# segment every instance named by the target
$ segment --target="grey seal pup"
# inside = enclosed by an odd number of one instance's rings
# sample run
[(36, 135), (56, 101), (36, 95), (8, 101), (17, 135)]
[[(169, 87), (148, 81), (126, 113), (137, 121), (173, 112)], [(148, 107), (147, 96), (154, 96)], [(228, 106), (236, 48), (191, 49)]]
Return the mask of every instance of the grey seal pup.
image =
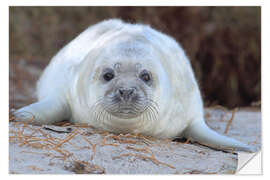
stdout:
[(165, 138), (186, 137), (205, 145), (220, 149), (232, 149), (240, 151), (255, 151), (252, 147), (233, 139), (221, 135), (212, 130), (205, 124), (202, 99), (191, 65), (184, 51), (174, 39), (146, 25), (125, 23), (117, 18), (101, 22), (88, 28), (57, 53), (46, 68), (37, 84), (38, 102), (31, 104), (16, 111), (14, 115), (23, 121), (34, 116), (33, 124), (48, 124), (67, 119), (73, 122), (83, 123), (115, 133), (138, 133), (159, 138)]

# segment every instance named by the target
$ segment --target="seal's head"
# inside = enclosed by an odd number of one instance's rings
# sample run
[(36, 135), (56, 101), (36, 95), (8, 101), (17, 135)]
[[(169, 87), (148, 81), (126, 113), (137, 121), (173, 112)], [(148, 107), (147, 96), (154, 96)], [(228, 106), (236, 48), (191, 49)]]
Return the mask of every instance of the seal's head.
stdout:
[[(188, 85), (192, 82), (186, 76), (186, 72), (185, 67), (189, 65), (185, 60), (175, 41), (149, 27), (142, 25), (120, 24), (118, 28), (115, 23), (113, 27), (97, 25), (98, 34), (96, 39), (92, 41), (88, 55), (84, 59), (75, 69), (75, 76), (71, 95), (72, 101), (73, 118), (81, 122), (90, 123), (94, 126), (115, 132), (126, 132), (141, 133), (158, 136), (164, 136), (165, 132), (169, 136), (175, 135), (180, 128), (185, 128), (188, 124), (185, 120), (183, 124), (171, 125), (172, 121), (169, 117), (176, 116), (185, 116), (185, 112), (182, 104), (189, 96), (185, 96), (181, 97), (181, 101), (176, 101), (174, 97), (191, 92)], [(173, 61), (180, 58), (184, 59), (176, 63)], [(109, 28), (106, 30), (101, 28)], [(179, 72), (177, 68), (181, 68)]]
[(151, 61), (154, 60), (153, 54), (147, 44), (148, 43), (143, 42), (132, 36), (122, 37), (108, 46), (104, 47), (102, 54), (99, 55), (95, 65), (93, 78), (96, 77), (91, 84), (95, 84), (95, 93), (99, 92), (94, 96), (99, 97), (94, 105), (96, 107), (91, 109), (98, 109), (102, 110), (104, 115), (95, 116), (98, 118), (105, 118), (100, 116), (106, 115), (106, 119), (120, 119), (127, 121), (130, 119), (147, 119), (152, 121), (157, 117), (158, 111), (158, 106), (154, 99), (156, 91), (157, 79), (156, 74), (154, 70), (155, 66)]

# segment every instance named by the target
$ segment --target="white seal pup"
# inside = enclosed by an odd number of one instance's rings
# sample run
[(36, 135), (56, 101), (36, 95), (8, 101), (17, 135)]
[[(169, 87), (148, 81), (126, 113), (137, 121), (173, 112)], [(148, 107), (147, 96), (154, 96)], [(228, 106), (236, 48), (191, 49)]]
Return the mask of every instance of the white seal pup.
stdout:
[(51, 61), (43, 73), (37, 84), (38, 101), (20, 109), (14, 113), (20, 119), (25, 120), (34, 116), (33, 123), (40, 124), (48, 124), (67, 119), (79, 123), (85, 123), (115, 133), (138, 133), (160, 138), (171, 138), (183, 136), (208, 146), (220, 149), (232, 149), (242, 151), (253, 151), (252, 147), (233, 139), (223, 136), (208, 128), (204, 121), (203, 104), (199, 89), (189, 61), (183, 50), (174, 39), (145, 25), (124, 23), (120, 20), (114, 19), (101, 22), (88, 28), (61, 50)]

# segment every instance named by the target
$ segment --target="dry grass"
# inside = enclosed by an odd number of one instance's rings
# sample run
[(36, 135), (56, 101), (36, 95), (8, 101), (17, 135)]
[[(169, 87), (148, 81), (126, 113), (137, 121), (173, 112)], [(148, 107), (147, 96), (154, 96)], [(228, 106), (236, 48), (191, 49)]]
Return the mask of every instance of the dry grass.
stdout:
[[(25, 153), (45, 155), (46, 156), (51, 157), (51, 160), (57, 158), (69, 163), (70, 165), (65, 167), (66, 169), (79, 174), (84, 173), (105, 173), (105, 169), (97, 165), (94, 165), (92, 162), (95, 157), (97, 149), (97, 146), (103, 147), (104, 146), (113, 146), (117, 148), (120, 144), (129, 144), (126, 147), (127, 152), (129, 150), (138, 152), (138, 154), (129, 153), (129, 152), (113, 157), (113, 159), (119, 158), (125, 156), (134, 156), (139, 159), (150, 161), (157, 165), (164, 165), (171, 168), (176, 169), (171, 165), (157, 160), (153, 152), (150, 150), (149, 145), (153, 143), (154, 139), (150, 137), (137, 134), (122, 134), (116, 135), (106, 132), (94, 129), (92, 127), (81, 124), (75, 124), (67, 126), (66, 127), (67, 123), (62, 123), (62, 126), (58, 126), (65, 128), (67, 127), (73, 130), (69, 133), (65, 133), (64, 138), (60, 138), (53, 134), (62, 134), (64, 133), (59, 133), (52, 127), (50, 129), (38, 126), (33, 126), (29, 124), (34, 120), (34, 117), (27, 122), (16, 122), (14, 117), (11, 112), (10, 117), (10, 122), (14, 127), (9, 133), (9, 139), (10, 143), (18, 143), (20, 147), (25, 146), (35, 149), (40, 149), (48, 151), (46, 153), (40, 153), (31, 151), (22, 151)], [(68, 144), (78, 149), (85, 148), (91, 150), (91, 154), (88, 160), (84, 161), (81, 161), (76, 158), (73, 153), (66, 149), (64, 144)], [(84, 140), (89, 145), (80, 146), (76, 146), (72, 144), (72, 139), (78, 136)], [(104, 137), (99, 142), (95, 144), (86, 136), (90, 136), (94, 134), (98, 134)], [(91, 133), (89, 134), (82, 130), (85, 128), (91, 128)], [(34, 171), (43, 171), (35, 166), (30, 167)], [(142, 148), (136, 148), (129, 145), (139, 145), (144, 147)], [(144, 156), (145, 153), (151, 156)], [(111, 139), (109, 143), (108, 144), (108, 139)]]
[(232, 113), (231, 117), (228, 122), (226, 126), (226, 128), (224, 132), (224, 134), (227, 134), (230, 127), (231, 126), (234, 119), (235, 114), (238, 110), (238, 108), (234, 108), (232, 111)]

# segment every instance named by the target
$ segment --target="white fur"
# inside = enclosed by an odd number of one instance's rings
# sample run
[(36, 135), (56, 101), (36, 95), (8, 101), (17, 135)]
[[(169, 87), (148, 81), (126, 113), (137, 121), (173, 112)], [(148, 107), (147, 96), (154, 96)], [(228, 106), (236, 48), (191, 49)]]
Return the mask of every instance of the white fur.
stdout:
[[(119, 20), (108, 20), (92, 26), (87, 29), (67, 45), (53, 58), (51, 62), (44, 71), (37, 85), (38, 102), (18, 110), (17, 114), (21, 114), (25, 111), (29, 112), (35, 116), (34, 122), (40, 124), (51, 123), (65, 119), (70, 119), (75, 122), (87, 123), (93, 126), (115, 132), (123, 132), (140, 133), (162, 138), (170, 138), (179, 136), (183, 134), (202, 143), (217, 147), (227, 148), (231, 147), (241, 150), (251, 150), (251, 148), (244, 144), (215, 133), (204, 124), (203, 113), (203, 104), (198, 86), (195, 79), (190, 63), (183, 50), (174, 39), (157, 31), (146, 25), (124, 23)], [(139, 61), (156, 73), (156, 88), (153, 95), (153, 99), (157, 102), (159, 112), (157, 121), (143, 121), (140, 117), (135, 119), (125, 120), (114, 118), (108, 123), (105, 118), (104, 123), (92, 118), (91, 114), (89, 114), (91, 108), (98, 98), (103, 96), (102, 86), (99, 82), (97, 76), (98, 68), (105, 65), (112, 64), (123, 58), (125, 52), (120, 50), (126, 47), (126, 43), (121, 47), (121, 41), (125, 42), (130, 41), (134, 42), (127, 45), (130, 48), (137, 48), (139, 53), (135, 56), (126, 60), (129, 62), (135, 62)]]

